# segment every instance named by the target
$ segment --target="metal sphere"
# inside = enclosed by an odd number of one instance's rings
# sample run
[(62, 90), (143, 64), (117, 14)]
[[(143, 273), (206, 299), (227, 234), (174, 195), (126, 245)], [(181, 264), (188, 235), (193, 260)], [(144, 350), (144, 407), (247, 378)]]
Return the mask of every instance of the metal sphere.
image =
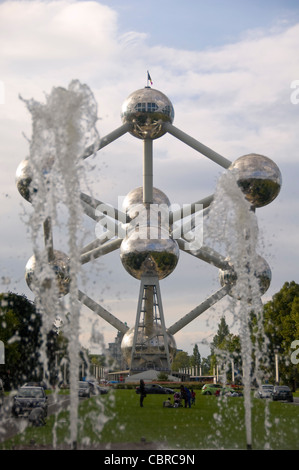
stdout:
[[(142, 327), (139, 327), (137, 337), (135, 353), (135, 361), (136, 359), (136, 355), (140, 355), (139, 359), (139, 367), (142, 368), (150, 364), (152, 367), (161, 368), (161, 356), (166, 354), (162, 329), (160, 325), (154, 325), (150, 335), (145, 335)], [(129, 366), (131, 365), (131, 358), (135, 329), (134, 327), (126, 332), (122, 340), (121, 346), (121, 350), (124, 357)], [(176, 343), (173, 336), (166, 331), (170, 361), (172, 362), (176, 351)]]
[(56, 286), (58, 290), (58, 296), (61, 297), (69, 293), (69, 288), (70, 281), (69, 266), (69, 260), (68, 256), (58, 250), (54, 250), (53, 256), (53, 260), (49, 261), (49, 266), (52, 268), (53, 276), (45, 269), (45, 277), (42, 272), (37, 272), (36, 259), (34, 254), (29, 260), (26, 265), (25, 272), (25, 277), (28, 287), (32, 290), (34, 289), (34, 285), (38, 283), (45, 289), (50, 288), (54, 277), (56, 281)]
[[(143, 187), (138, 187), (129, 192), (125, 198), (122, 204), (122, 209), (132, 221), (140, 212), (140, 204), (143, 204)], [(160, 206), (164, 205), (165, 206), (170, 207), (171, 203), (167, 196), (160, 190), (154, 187), (153, 190), (153, 203)]]
[(231, 287), (236, 284), (237, 276), (232, 266), (230, 266), (230, 268), (223, 270), (219, 270), (219, 280), (222, 287), (226, 286), (227, 285)]
[(134, 231), (123, 240), (120, 249), (120, 257), (123, 265), (127, 272), (137, 279), (141, 279), (142, 275), (148, 275), (157, 276), (159, 280), (163, 279), (173, 272), (178, 262), (179, 256), (179, 248), (177, 242), (169, 237), (169, 233), (162, 228), (160, 229), (161, 237), (165, 238), (148, 239), (148, 227), (142, 227), (138, 231)]
[(21, 162), (17, 168), (16, 175), (16, 185), (19, 192), (23, 198), (29, 202), (31, 202), (31, 192), (34, 192), (34, 189), (30, 188), (30, 187), (32, 180), (32, 172), (28, 159), (26, 159)]
[(246, 198), (254, 208), (262, 207), (272, 202), (276, 198), (280, 191), (282, 180), (281, 173), (278, 167), (272, 160), (265, 156), (252, 153), (252, 154), (242, 156), (230, 165), (229, 170), (233, 170), (236, 175), (238, 185), (240, 187)]
[[(269, 265), (266, 260), (262, 257), (258, 255), (253, 267), (254, 267), (254, 272), (250, 274), (250, 267), (244, 267), (247, 271), (248, 276), (250, 284), (250, 276), (252, 275), (258, 280), (259, 294), (261, 296), (267, 291), (270, 285), (272, 276), (271, 270)], [(232, 266), (231, 269), (225, 270), (220, 270), (219, 275), (219, 279), (222, 286), (227, 285), (231, 287), (229, 293), (230, 296), (240, 299), (242, 295), (238, 292), (242, 286), (238, 286), (238, 272), (237, 274)]]
[(121, 111), (121, 117), (124, 124), (126, 123), (130, 124), (130, 128), (129, 132), (134, 136), (141, 139), (155, 139), (160, 137), (165, 134), (163, 127), (163, 122), (168, 122), (172, 123), (174, 118), (174, 110), (171, 101), (161, 92), (150, 87), (146, 87), (130, 94), (123, 104)]
[[(143, 204), (143, 187), (138, 187), (130, 192), (126, 197), (123, 202), (122, 208), (127, 214), (131, 221), (127, 228), (127, 235), (122, 242), (120, 249), (120, 255), (122, 263), (129, 274), (138, 279), (141, 279), (142, 275), (154, 275), (161, 279), (167, 277), (176, 267), (179, 257), (179, 248), (177, 242), (169, 237), (169, 216), (168, 209), (170, 202), (167, 196), (157, 188), (153, 188), (153, 204)], [(160, 218), (161, 213), (164, 208), (164, 212)]]

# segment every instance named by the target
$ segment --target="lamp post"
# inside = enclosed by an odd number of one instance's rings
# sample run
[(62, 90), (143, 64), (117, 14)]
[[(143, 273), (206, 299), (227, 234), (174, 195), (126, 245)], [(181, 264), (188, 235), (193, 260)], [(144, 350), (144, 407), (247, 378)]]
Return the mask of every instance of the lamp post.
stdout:
[(275, 384), (278, 385), (279, 383), (279, 369), (278, 364), (279, 366), (278, 362), (279, 364), (278, 355), (278, 349), (276, 348), (274, 349), (275, 359)]

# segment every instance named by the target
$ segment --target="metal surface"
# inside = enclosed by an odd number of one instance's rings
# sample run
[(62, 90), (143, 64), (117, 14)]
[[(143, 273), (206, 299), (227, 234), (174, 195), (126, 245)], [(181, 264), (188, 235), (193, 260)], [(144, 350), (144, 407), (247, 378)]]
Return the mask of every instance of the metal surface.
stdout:
[(161, 229), (161, 235), (166, 238), (154, 239), (149, 238), (147, 227), (141, 227), (138, 232), (133, 232), (123, 240), (120, 249), (120, 255), (122, 263), (127, 272), (137, 279), (140, 279), (143, 274), (157, 275), (160, 280), (163, 279), (173, 272), (178, 262), (179, 256), (179, 250), (177, 242), (169, 237), (169, 233), (163, 229)]
[[(143, 204), (143, 186), (134, 189), (129, 192), (123, 201), (122, 205), (122, 209), (126, 214), (128, 219), (132, 220), (139, 215), (141, 208), (140, 204), (144, 207)], [(161, 207), (161, 206), (165, 205), (170, 208), (171, 203), (166, 194), (157, 188), (153, 187), (153, 203)]]
[(166, 330), (168, 333), (173, 335), (179, 331), (188, 324), (192, 321), (196, 319), (199, 315), (203, 313), (209, 308), (217, 302), (227, 295), (229, 289), (228, 286), (224, 286), (215, 293), (213, 294), (198, 306), (183, 317)]
[[(52, 287), (53, 280), (54, 281), (58, 291), (58, 296), (61, 297), (68, 294), (70, 282), (69, 267), (69, 259), (67, 255), (55, 249), (53, 253), (53, 259), (49, 263), (44, 265), (44, 269), (40, 268), (36, 263), (36, 259), (34, 255), (28, 260), (25, 270), (25, 278), (28, 286), (33, 292), (37, 285), (46, 290)], [(46, 268), (47, 266), (51, 269), (50, 270)]]
[(99, 145), (95, 148), (95, 145), (92, 145), (87, 148), (84, 153), (82, 157), (84, 159), (92, 155), (117, 139), (128, 132), (129, 128), (129, 124), (123, 124), (123, 125), (113, 131), (107, 135), (100, 139)]
[[(142, 325), (138, 328), (136, 344), (135, 348), (133, 350), (133, 345), (135, 330), (133, 326), (124, 336), (122, 340), (121, 347), (122, 352), (126, 361), (131, 367), (132, 357), (132, 350), (135, 351), (136, 366), (141, 369), (151, 368), (160, 369), (158, 368), (164, 369), (164, 356), (166, 356), (167, 350), (164, 344), (164, 337), (162, 329), (160, 325), (159, 326), (153, 325), (153, 331), (150, 336), (145, 334)], [(167, 343), (170, 361), (171, 362), (174, 356), (176, 349), (176, 344), (173, 336), (167, 332)]]
[(124, 323), (122, 322), (117, 318), (93, 300), (86, 294), (81, 291), (78, 292), (78, 297), (81, 302), (98, 315), (119, 331), (124, 334), (128, 331), (129, 327)]
[[(252, 262), (251, 266), (248, 264), (243, 267), (248, 277), (248, 283), (250, 283), (251, 276), (254, 276), (258, 282), (258, 286), (260, 290), (259, 295), (262, 296), (268, 289), (270, 285), (272, 276), (271, 270), (269, 265), (265, 259), (259, 255), (257, 255), (256, 259)], [(229, 286), (229, 295), (238, 299), (240, 299), (242, 295), (238, 286), (238, 271), (237, 273), (232, 265), (230, 269), (222, 270), (219, 271), (219, 279), (222, 286)], [(252, 286), (253, 290), (254, 292), (254, 286)]]
[(164, 193), (156, 188), (153, 188), (153, 204), (146, 204), (142, 203), (143, 197), (143, 188), (141, 187), (135, 189), (128, 194), (123, 202), (123, 210), (131, 222), (127, 227), (127, 235), (121, 243), (120, 252), (121, 261), (127, 272), (139, 280), (143, 274), (157, 275), (160, 280), (166, 277), (176, 268), (179, 257), (179, 250), (177, 242), (170, 237), (169, 228), (169, 215), (168, 208), (170, 205), (170, 201)]
[(162, 301), (158, 277), (153, 275), (149, 276), (144, 275), (141, 280), (139, 294), (136, 318), (132, 337), (129, 331), (123, 340), (121, 346), (126, 357), (130, 355), (128, 360), (131, 370), (146, 370), (147, 368), (158, 369), (170, 372), (171, 368), (171, 363), (175, 349), (175, 344), (174, 340), (166, 331)]
[(172, 123), (174, 118), (174, 110), (171, 101), (162, 92), (148, 87), (132, 92), (122, 105), (121, 114), (123, 124), (129, 124), (130, 126), (129, 132), (134, 136), (141, 139), (156, 139), (164, 135), (166, 131), (163, 127), (163, 122), (168, 122)]
[(164, 124), (164, 130), (171, 134), (195, 150), (204, 155), (216, 163), (225, 168), (227, 168), (231, 165), (231, 161), (219, 154), (190, 136), (174, 126), (168, 122)]
[(153, 203), (153, 148), (153, 144), (151, 139), (145, 139), (144, 142), (143, 170), (143, 203)]
[(269, 158), (262, 155), (252, 153), (239, 158), (234, 162), (232, 164), (229, 169), (234, 171), (238, 184), (245, 196), (247, 200), (251, 203), (254, 208), (262, 207), (272, 202), (276, 198), (280, 191), (282, 182), (281, 172), (275, 163)]
[(21, 162), (17, 168), (16, 175), (16, 185), (19, 192), (23, 198), (29, 202), (32, 202), (31, 193), (32, 190), (33, 192), (33, 188), (31, 188), (32, 176), (32, 171), (30, 167), (29, 161), (26, 159)]

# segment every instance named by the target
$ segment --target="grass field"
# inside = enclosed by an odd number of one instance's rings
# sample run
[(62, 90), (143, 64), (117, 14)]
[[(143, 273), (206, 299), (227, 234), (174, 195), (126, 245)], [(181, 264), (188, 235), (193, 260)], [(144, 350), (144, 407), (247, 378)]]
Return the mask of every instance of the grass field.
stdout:
[[(155, 443), (157, 449), (246, 449), (246, 433), (244, 421), (243, 397), (226, 397), (202, 396), (198, 390), (195, 405), (190, 408), (163, 408), (162, 403), (168, 397), (161, 395), (149, 395), (145, 398), (143, 409), (139, 405), (139, 397), (134, 390), (113, 390), (109, 394), (81, 401), (79, 409), (78, 443), (88, 446), (113, 443), (128, 443), (128, 449), (132, 448), (132, 444), (144, 440)], [(252, 449), (299, 450), (299, 406), (292, 404), (253, 399), (252, 416)], [(31, 441), (41, 445), (53, 444), (58, 446), (67, 441), (69, 433), (69, 412), (62, 412), (47, 418), (47, 423), (44, 427), (36, 428), (28, 427), (24, 432), (8, 442), (0, 445), (0, 449), (21, 445), (28, 445)]]

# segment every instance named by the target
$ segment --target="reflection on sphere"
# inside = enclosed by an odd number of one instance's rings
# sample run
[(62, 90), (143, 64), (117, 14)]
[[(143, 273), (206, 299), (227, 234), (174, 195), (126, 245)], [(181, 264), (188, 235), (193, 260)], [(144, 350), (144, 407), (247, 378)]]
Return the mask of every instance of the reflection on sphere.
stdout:
[[(179, 257), (179, 250), (177, 242), (169, 237), (168, 231), (164, 233), (166, 239), (147, 239), (147, 227), (142, 227), (139, 232), (133, 232), (123, 240), (120, 249), (120, 255), (122, 263), (127, 272), (137, 279), (141, 279), (141, 275), (152, 275), (157, 276), (159, 280), (163, 279), (173, 272), (177, 264)], [(163, 234), (163, 229), (161, 229), (161, 233)]]
[(48, 263), (52, 271), (53, 275), (49, 275), (46, 271), (44, 272), (38, 272), (38, 267), (36, 263), (36, 259), (34, 254), (29, 260), (26, 265), (25, 272), (25, 277), (28, 287), (33, 291), (35, 285), (39, 285), (45, 289), (50, 289), (52, 285), (53, 279), (55, 279), (55, 283), (58, 290), (58, 296), (61, 297), (69, 293), (69, 288), (70, 281), (69, 268), (69, 258), (63, 253), (54, 249), (54, 258)]
[(163, 127), (163, 122), (168, 122), (172, 123), (174, 118), (174, 110), (171, 101), (161, 92), (150, 87), (146, 87), (130, 94), (123, 104), (121, 111), (121, 117), (124, 124), (130, 124), (130, 128), (129, 132), (134, 136), (141, 139), (155, 139), (160, 137), (165, 134)]
[(272, 202), (276, 198), (280, 191), (282, 180), (280, 171), (276, 164), (270, 159), (262, 155), (254, 154), (249, 154), (239, 158), (229, 166), (229, 170), (233, 170), (239, 186), (247, 199), (254, 208), (262, 207)]
[[(253, 277), (252, 279), (256, 278), (258, 282), (259, 294), (261, 296), (265, 294), (269, 287), (271, 282), (272, 274), (269, 265), (265, 259), (261, 256), (257, 255), (255, 262), (250, 266), (246, 265), (244, 266), (246, 282), (248, 288), (254, 288), (254, 285), (250, 286), (250, 281), (252, 275)], [(238, 283), (238, 272), (234, 271), (233, 267), (229, 270), (219, 270), (219, 279), (222, 286), (226, 285), (231, 286), (229, 293), (230, 296), (240, 299), (242, 295), (239, 291), (243, 289)], [(250, 272), (253, 267), (254, 271)]]
[(31, 191), (30, 187), (32, 180), (32, 171), (30, 167), (28, 159), (24, 159), (19, 165), (16, 172), (16, 185), (19, 192), (23, 198), (29, 202), (31, 202)]

